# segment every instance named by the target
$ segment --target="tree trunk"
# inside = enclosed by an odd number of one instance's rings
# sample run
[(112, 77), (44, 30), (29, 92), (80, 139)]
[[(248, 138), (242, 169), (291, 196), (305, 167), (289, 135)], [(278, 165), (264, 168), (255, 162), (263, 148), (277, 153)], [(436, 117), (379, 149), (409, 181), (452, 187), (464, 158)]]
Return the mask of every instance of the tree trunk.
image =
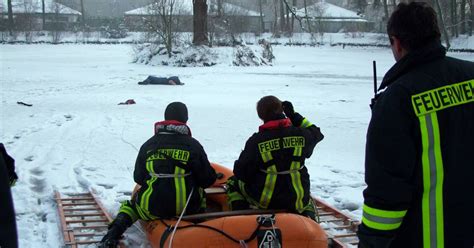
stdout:
[(383, 4), (384, 12), (384, 23), (386, 23), (388, 21), (389, 15), (387, 0), (382, 0)]
[(451, 5), (451, 18), (452, 34), (453, 36), (458, 37), (458, 31), (457, 24), (458, 26), (457, 19), (457, 5), (456, 0), (452, 0), (450, 1)]
[(286, 23), (284, 22), (286, 21), (285, 16), (285, 10), (283, 4), (283, 0), (280, 0), (280, 31), (284, 32), (285, 30)]
[(260, 25), (260, 31), (261, 33), (265, 32), (264, 20), (263, 15), (263, 9), (262, 0), (258, 0), (259, 7), (259, 11), (260, 17), (259, 15)]
[(12, 4), (11, 0), (7, 0), (8, 10), (8, 20), (9, 26), (8, 24), (9, 34), (12, 35), (13, 35), (14, 25), (13, 17)]
[[(274, 4), (273, 2), (274, 7), (274, 11), (273, 26), (273, 34), (277, 36), (279, 36), (278, 25), (278, 1), (280, 0), (274, 0)], [(471, 0), (473, 1), (474, 1), (474, 0)]]
[[(439, 22), (441, 26), (446, 43), (446, 48), (449, 49), (450, 47), (449, 35), (448, 34), (444, 20), (442, 9), (440, 4), (439, 0), (434, 0), (437, 7), (438, 12), (438, 16)], [(472, 1), (474, 0), (470, 0)]]
[(44, 31), (45, 27), (46, 14), (45, 9), (45, 0), (42, 0), (42, 28)]
[(80, 0), (81, 10), (81, 22), (83, 27), (85, 27), (85, 11), (84, 4), (84, 0)]
[(304, 0), (304, 4), (305, 18), (307, 23), (307, 27), (308, 31), (311, 35), (311, 36), (313, 35), (312, 32), (311, 24), (310, 19), (308, 15), (307, 4), (307, 0)]
[(472, 36), (474, 29), (474, 0), (470, 0), (470, 8), (471, 18), (470, 23), (469, 36)]
[(207, 28), (207, 8), (208, 8), (206, 0), (193, 0), (193, 44), (196, 45), (207, 45), (208, 43)]
[[(291, 31), (293, 34), (294, 30), (294, 25), (295, 19), (295, 15), (292, 14), (291, 23)], [(293, 7), (294, 9), (297, 8), (297, 0), (293, 0)]]
[(460, 13), (460, 32), (461, 34), (465, 34), (466, 32), (466, 8), (465, 8), (467, 3), (466, 0), (461, 0)]

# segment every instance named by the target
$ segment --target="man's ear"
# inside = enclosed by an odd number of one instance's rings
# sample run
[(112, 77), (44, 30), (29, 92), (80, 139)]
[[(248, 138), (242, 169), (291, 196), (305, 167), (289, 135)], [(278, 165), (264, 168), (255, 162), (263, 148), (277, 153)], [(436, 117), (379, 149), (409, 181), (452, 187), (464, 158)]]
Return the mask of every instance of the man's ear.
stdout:
[(397, 61), (404, 57), (405, 56), (407, 52), (405, 48), (403, 48), (400, 41), (397, 37), (393, 36), (391, 36), (392, 46), (392, 51), (396, 60)]

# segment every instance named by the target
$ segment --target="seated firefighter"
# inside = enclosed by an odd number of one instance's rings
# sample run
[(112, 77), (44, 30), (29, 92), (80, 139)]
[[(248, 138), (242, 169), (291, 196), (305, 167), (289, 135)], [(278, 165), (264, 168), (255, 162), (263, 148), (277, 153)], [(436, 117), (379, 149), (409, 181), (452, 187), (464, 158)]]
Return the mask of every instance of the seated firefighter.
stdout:
[(259, 132), (250, 137), (246, 143), (245, 147), (234, 165), (234, 176), (229, 179), (227, 184), (228, 201), (232, 210), (249, 209), (249, 204), (260, 209), (285, 209), (315, 219), (315, 210), (310, 194), (310, 179), (307, 169), (304, 164), (306, 158), (310, 157), (317, 143), (321, 141), (324, 137), (319, 128), (294, 111), (292, 104), (288, 101), (282, 102), (274, 96), (266, 96), (258, 101), (257, 106), (258, 115), (265, 123), (259, 127)]
[(99, 247), (116, 247), (121, 236), (137, 219), (148, 220), (178, 216), (182, 213), (191, 214), (202, 212), (206, 206), (203, 188), (211, 186), (216, 181), (216, 173), (208, 161), (206, 153), (198, 141), (191, 137), (191, 129), (186, 125), (188, 114), (185, 104), (178, 102), (173, 102), (168, 105), (165, 111), (165, 121), (155, 123), (155, 135), (143, 144), (139, 151), (135, 166), (134, 175), (135, 182), (141, 186), (131, 200), (123, 202), (117, 216), (110, 226)]

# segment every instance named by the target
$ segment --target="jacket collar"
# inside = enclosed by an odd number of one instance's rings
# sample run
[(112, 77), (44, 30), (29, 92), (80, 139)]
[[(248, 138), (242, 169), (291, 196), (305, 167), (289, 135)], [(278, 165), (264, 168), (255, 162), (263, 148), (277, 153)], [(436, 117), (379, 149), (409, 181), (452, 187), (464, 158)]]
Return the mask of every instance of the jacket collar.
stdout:
[(290, 120), (291, 119), (285, 118), (283, 119), (269, 121), (260, 126), (259, 127), (259, 131), (269, 130), (273, 130), (277, 129), (284, 128), (291, 126), (292, 124)]
[(165, 120), (167, 121), (156, 122), (154, 126), (155, 128), (155, 134), (165, 133), (182, 134), (191, 136), (191, 129), (184, 123), (178, 121), (172, 120)]
[(430, 43), (426, 46), (422, 48), (412, 51), (407, 54), (401, 59), (386, 73), (380, 86), (378, 90), (381, 90), (388, 86), (396, 80), (401, 76), (412, 70), (418, 66), (437, 59), (442, 58), (446, 56), (446, 49), (442, 46), (440, 41), (436, 41)]

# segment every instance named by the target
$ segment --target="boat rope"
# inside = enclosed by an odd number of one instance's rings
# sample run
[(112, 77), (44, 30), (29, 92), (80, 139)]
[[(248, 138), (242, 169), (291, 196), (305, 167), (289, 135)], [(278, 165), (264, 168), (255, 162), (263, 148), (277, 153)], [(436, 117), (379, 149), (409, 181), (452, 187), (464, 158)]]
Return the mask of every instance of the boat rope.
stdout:
[[(165, 242), (171, 231), (173, 229), (173, 233), (177, 230), (189, 228), (203, 228), (212, 230), (217, 232), (235, 243), (239, 244), (243, 247), (248, 247), (246, 246), (242, 246), (242, 244), (246, 244), (256, 238), (257, 236), (258, 231), (267, 219), (267, 217), (259, 216), (257, 220), (258, 225), (254, 231), (250, 236), (250, 237), (244, 240), (240, 240), (235, 238), (223, 231), (214, 227), (200, 224), (193, 224), (185, 226), (178, 227), (178, 222), (176, 223), (174, 227), (171, 225), (169, 225), (161, 219), (160, 220), (167, 228), (162, 235), (160, 245), (161, 248), (163, 247)], [(269, 218), (273, 219), (275, 218), (275, 214), (272, 214)]]
[(173, 242), (174, 236), (176, 232), (180, 222), (185, 212), (191, 197), (193, 193), (194, 187), (192, 187), (189, 195), (186, 202), (183, 210), (179, 217), (171, 234), (171, 236), (168, 248), (172, 248), (172, 244)]

